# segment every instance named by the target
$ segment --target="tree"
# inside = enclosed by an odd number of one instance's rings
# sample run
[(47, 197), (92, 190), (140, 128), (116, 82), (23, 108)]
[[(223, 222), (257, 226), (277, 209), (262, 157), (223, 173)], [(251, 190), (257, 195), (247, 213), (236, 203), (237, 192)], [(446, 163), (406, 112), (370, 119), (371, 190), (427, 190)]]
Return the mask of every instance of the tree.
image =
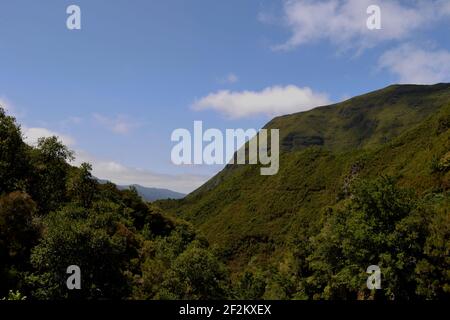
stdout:
[(164, 281), (158, 297), (164, 299), (225, 299), (229, 294), (229, 283), (227, 271), (225, 267), (209, 250), (191, 245), (188, 249), (183, 252), (174, 262), (171, 269), (164, 275)]
[(246, 270), (240, 276), (238, 280), (236, 291), (237, 297), (244, 300), (262, 299), (266, 290), (267, 278), (264, 273), (259, 270), (254, 271)]
[(149, 214), (149, 209), (146, 203), (143, 202), (142, 199), (138, 193), (136, 187), (132, 186), (127, 190), (122, 190), (121, 198), (124, 203), (130, 210), (130, 214), (134, 221), (134, 224), (138, 230), (142, 229), (147, 221)]
[(0, 195), (9, 192), (24, 188), (24, 186), (27, 170), (27, 162), (26, 147), (22, 140), (22, 137), (20, 128), (15, 122), (14, 118), (6, 115), (0, 105)]
[(73, 151), (69, 150), (65, 145), (60, 142), (56, 136), (46, 137), (48, 138), (43, 137), (38, 139), (38, 143), (37, 147), (40, 152), (42, 160), (46, 162), (55, 162), (64, 163), (67, 161), (71, 161), (74, 159), (74, 155)]
[(417, 290), (418, 294), (428, 299), (444, 299), (450, 295), (450, 276), (449, 272), (450, 268), (450, 218), (448, 202), (447, 207), (437, 211), (428, 227), (429, 233), (424, 248), (424, 252), (425, 256), (418, 262), (415, 271), (418, 283)]
[(32, 199), (27, 194), (17, 191), (0, 197), (0, 296), (6, 294), (9, 288), (21, 286), (18, 272), (30, 270), (29, 260), (30, 252), (32, 248), (37, 242), (39, 234), (39, 226), (35, 221), (36, 205)]
[[(50, 213), (44, 220), (45, 232), (40, 244), (33, 249), (31, 260), (36, 270), (28, 279), (35, 297), (43, 299), (82, 298), (88, 299), (109, 298), (125, 298), (129, 293), (130, 289), (124, 272), (128, 267), (129, 262), (135, 257), (137, 244), (132, 231), (127, 227), (128, 222), (122, 218), (120, 206), (110, 203), (101, 202), (93, 205), (91, 210), (72, 205), (65, 207), (58, 212)], [(81, 270), (82, 289), (69, 291), (65, 285), (67, 277), (66, 270), (69, 265), (78, 265)]]
[(56, 210), (67, 200), (67, 178), (70, 167), (67, 162), (74, 159), (73, 152), (60, 142), (56, 136), (46, 138), (40, 138), (36, 149), (31, 152), (32, 163), (33, 167), (33, 175), (32, 184), (30, 188), (30, 195), (35, 199), (38, 204), (38, 209), (41, 214), (46, 214), (51, 211)]
[(369, 265), (378, 265), (382, 270), (383, 281), (382, 290), (376, 293), (390, 299), (410, 299), (415, 296), (416, 280), (414, 271), (418, 259), (422, 254), (422, 250), (427, 234), (428, 212), (420, 206), (418, 200), (410, 190), (398, 188), (392, 178), (383, 177), (372, 181), (361, 181), (354, 186), (351, 199), (346, 202), (344, 206), (330, 210), (326, 216), (322, 230), (317, 236), (312, 239), (312, 253), (308, 258), (313, 274), (308, 280), (309, 285), (321, 289), (320, 298), (338, 299), (361, 298), (367, 298), (372, 294), (366, 287), (367, 274), (365, 272)]
[(72, 170), (72, 174), (68, 180), (68, 184), (67, 188), (69, 196), (71, 199), (85, 208), (89, 208), (92, 204), (97, 187), (98, 184), (91, 175), (92, 167), (89, 163), (82, 163), (79, 168)]

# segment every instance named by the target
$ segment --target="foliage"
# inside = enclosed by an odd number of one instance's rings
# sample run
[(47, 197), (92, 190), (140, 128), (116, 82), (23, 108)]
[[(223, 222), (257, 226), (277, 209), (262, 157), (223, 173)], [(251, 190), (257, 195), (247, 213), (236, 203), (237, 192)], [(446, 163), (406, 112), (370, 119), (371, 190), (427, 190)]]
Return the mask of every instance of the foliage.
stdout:
[(416, 276), (414, 271), (418, 258), (422, 257), (423, 249), (427, 234), (427, 226), (430, 213), (419, 207), (414, 194), (407, 190), (397, 188), (393, 179), (384, 177), (373, 181), (362, 181), (356, 184), (354, 188), (352, 198), (344, 207), (329, 211), (321, 231), (317, 236), (312, 239), (312, 252), (308, 259), (313, 274), (308, 280), (321, 290), (317, 297), (332, 299), (339, 299), (369, 297), (372, 293), (365, 288), (366, 268), (371, 265), (377, 265), (383, 270), (383, 280), (382, 291), (377, 293), (391, 299), (407, 299), (415, 296)]
[(22, 295), (19, 291), (15, 291), (10, 290), (7, 297), (2, 298), (1, 300), (16, 300), (20, 301), (22, 300), (26, 300), (27, 297)]
[[(450, 176), (448, 169), (448, 153), (450, 149), (450, 84), (441, 84), (433, 86), (393, 86), (334, 105), (317, 108), (310, 111), (277, 117), (264, 127), (280, 129), (280, 170), (275, 176), (260, 176), (258, 166), (229, 165), (204, 185), (183, 199), (176, 201), (160, 201), (159, 205), (170, 213), (177, 214), (193, 223), (206, 237), (233, 269), (233, 280), (255, 263), (267, 277), (265, 293), (273, 297), (310, 298), (374, 298), (364, 291), (367, 265), (362, 266), (363, 261), (368, 260), (392, 266), (384, 270), (394, 277), (384, 283), (388, 286), (383, 294), (383, 298), (440, 298), (449, 275), (442, 271), (448, 269), (444, 263), (445, 246), (438, 246), (440, 268), (435, 269), (424, 262), (432, 258), (424, 251), (424, 237), (429, 237), (429, 231), (423, 230), (429, 223), (448, 199)], [(415, 195), (410, 195), (417, 203), (412, 207), (395, 207), (403, 203), (392, 203), (391, 214), (380, 207), (380, 215), (365, 209), (347, 219), (344, 214), (351, 197), (351, 185), (359, 180), (368, 185), (381, 176), (395, 177), (395, 190), (411, 189)], [(333, 235), (339, 234), (342, 240), (358, 239), (359, 244), (381, 245), (380, 249), (367, 247), (366, 251), (373, 250), (373, 257), (363, 252), (354, 260), (334, 261), (324, 253), (329, 262), (318, 257), (309, 262), (311, 251), (310, 241), (326, 234), (324, 228), (331, 228), (330, 213), (345, 222), (360, 226), (359, 235), (345, 230), (330, 229)], [(280, 261), (290, 254), (294, 256), (299, 267), (294, 276), (281, 270)], [(351, 263), (337, 277), (335, 273), (320, 275), (322, 263), (327, 271), (328, 265)], [(378, 191), (402, 200), (403, 195), (387, 188)], [(377, 200), (364, 196), (368, 206), (377, 206), (383, 197)], [(362, 239), (363, 232), (374, 232), (374, 239)], [(420, 279), (413, 275), (419, 262), (422, 268)], [(435, 198), (432, 204), (421, 204), (418, 199)], [(392, 255), (384, 254), (397, 245), (401, 246)], [(403, 267), (408, 276), (395, 278)], [(425, 281), (425, 273), (430, 278), (421, 290), (419, 281)], [(335, 242), (340, 245), (339, 239), (328, 244), (331, 253)], [(378, 239), (387, 233), (392, 239)], [(382, 226), (388, 227), (385, 232), (378, 231)], [(408, 241), (400, 241), (402, 232)], [(412, 230), (410, 235), (401, 229)], [(409, 277), (418, 278), (415, 284)], [(292, 293), (292, 286), (297, 287), (296, 292)], [(429, 283), (434, 278), (437, 284)]]
[(8, 292), (8, 288), (14, 287), (18, 288), (21, 287), (21, 273), (29, 269), (29, 257), (31, 249), (38, 243), (39, 227), (38, 223), (35, 219), (36, 205), (29, 195), (18, 191), (10, 193), (0, 196), (0, 295), (4, 295)]
[(5, 114), (4, 110), (0, 107), (0, 194), (10, 192), (22, 187), (21, 183), (28, 173), (26, 150), (26, 146), (23, 142), (20, 127), (16, 125), (14, 118)]
[(225, 267), (211, 252), (206, 249), (191, 245), (181, 254), (177, 257), (171, 266), (170, 270), (164, 274), (163, 279), (162, 287), (158, 295), (159, 298), (166, 299), (223, 299), (227, 297), (229, 288), (227, 271)]
[[(117, 298), (126, 297), (128, 288), (126, 279), (123, 273), (136, 251), (136, 240), (133, 232), (128, 229), (127, 222), (121, 218), (121, 208), (115, 204), (100, 202), (94, 204), (92, 208), (88, 210), (71, 205), (48, 215), (44, 220), (45, 231), (39, 245), (34, 248), (31, 258), (33, 265), (37, 271), (29, 279), (33, 284), (33, 296), (44, 299), (58, 299), (71, 297), (84, 298)], [(68, 291), (66, 285), (65, 280), (68, 276), (65, 271), (69, 265), (78, 265), (82, 271), (82, 290)]]
[[(24, 143), (20, 127), (0, 107), (0, 297), (19, 300), (25, 295), (30, 299), (316, 299), (447, 299), (450, 293), (449, 275), (450, 193), (449, 151), (450, 147), (450, 85), (440, 84), (433, 86), (393, 86), (334, 105), (273, 119), (265, 128), (279, 128), (281, 141), (280, 172), (273, 176), (260, 176), (258, 167), (230, 165), (203, 186), (182, 200), (145, 203), (134, 189), (120, 190), (112, 183), (101, 184), (92, 176), (90, 164), (72, 167), (73, 153), (55, 137), (40, 139), (34, 147)], [(381, 266), (383, 289), (372, 292), (366, 288), (366, 267), (373, 264)], [(81, 268), (82, 290), (70, 290), (66, 287), (67, 269), (72, 264)]]

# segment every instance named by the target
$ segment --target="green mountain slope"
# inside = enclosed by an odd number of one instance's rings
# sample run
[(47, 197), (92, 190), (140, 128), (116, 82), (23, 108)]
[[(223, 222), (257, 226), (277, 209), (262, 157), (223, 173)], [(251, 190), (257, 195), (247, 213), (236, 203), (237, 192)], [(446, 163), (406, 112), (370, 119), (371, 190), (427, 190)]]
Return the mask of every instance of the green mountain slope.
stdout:
[(432, 169), (434, 163), (444, 166), (449, 157), (450, 143), (450, 84), (438, 84), (433, 86), (397, 85), (354, 98), (335, 105), (320, 107), (310, 111), (278, 117), (269, 122), (265, 128), (280, 128), (280, 170), (275, 176), (260, 176), (258, 166), (246, 165), (230, 165), (197, 190), (180, 201), (161, 202), (160, 206), (193, 222), (219, 250), (228, 261), (233, 271), (242, 271), (250, 265), (262, 265), (277, 264), (298, 247), (317, 234), (321, 230), (324, 209), (338, 205), (348, 197), (351, 183), (357, 179), (374, 178), (384, 175), (396, 176), (399, 185), (412, 187), (419, 196), (434, 192), (446, 192), (450, 184), (448, 169), (438, 175)]

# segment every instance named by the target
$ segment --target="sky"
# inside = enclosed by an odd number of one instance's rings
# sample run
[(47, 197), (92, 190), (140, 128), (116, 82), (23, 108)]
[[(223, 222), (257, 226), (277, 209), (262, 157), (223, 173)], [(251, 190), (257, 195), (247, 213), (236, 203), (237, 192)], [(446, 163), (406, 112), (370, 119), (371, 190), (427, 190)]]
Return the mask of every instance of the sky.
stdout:
[[(405, 1), (395, 0), (166, 0), (70, 0), (18, 0), (12, 1), (0, 0), (0, 104), (18, 119), (27, 142), (33, 145), (39, 136), (56, 135), (77, 154), (76, 164), (86, 161), (92, 163), (94, 176), (121, 184), (139, 184), (150, 187), (160, 187), (186, 193), (200, 186), (223, 167), (219, 165), (173, 165), (170, 155), (175, 143), (171, 141), (171, 133), (178, 128), (193, 129), (194, 120), (201, 120), (205, 129), (260, 128), (275, 116), (308, 110), (317, 106), (333, 103), (396, 83), (430, 84), (450, 81), (450, 0)], [(81, 30), (69, 30), (65, 24), (69, 16), (65, 11), (69, 5), (77, 5), (81, 11)], [(367, 9), (371, 4), (380, 7), (381, 29), (367, 28)]]

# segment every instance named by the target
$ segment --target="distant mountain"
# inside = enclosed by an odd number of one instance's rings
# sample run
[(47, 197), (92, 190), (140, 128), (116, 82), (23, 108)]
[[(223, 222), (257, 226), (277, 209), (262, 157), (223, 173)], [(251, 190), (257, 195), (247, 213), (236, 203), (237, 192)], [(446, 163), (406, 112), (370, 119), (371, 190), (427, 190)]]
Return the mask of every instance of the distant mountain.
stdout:
[[(163, 199), (180, 199), (185, 197), (185, 194), (173, 191), (168, 189), (156, 188), (151, 188), (142, 186), (137, 184), (130, 185), (134, 187), (135, 187), (137, 191), (142, 198), (147, 201), (153, 201)], [(127, 189), (131, 186), (118, 186), (119, 189)]]
[[(151, 188), (142, 186), (137, 184), (131, 185), (117, 185), (118, 190), (125, 190), (131, 187), (135, 187), (138, 193), (144, 200), (149, 201), (161, 200), (170, 199), (183, 199), (186, 195), (182, 193), (176, 192), (168, 189), (158, 188)], [(98, 179), (99, 183), (104, 183), (108, 182), (108, 180)]]

